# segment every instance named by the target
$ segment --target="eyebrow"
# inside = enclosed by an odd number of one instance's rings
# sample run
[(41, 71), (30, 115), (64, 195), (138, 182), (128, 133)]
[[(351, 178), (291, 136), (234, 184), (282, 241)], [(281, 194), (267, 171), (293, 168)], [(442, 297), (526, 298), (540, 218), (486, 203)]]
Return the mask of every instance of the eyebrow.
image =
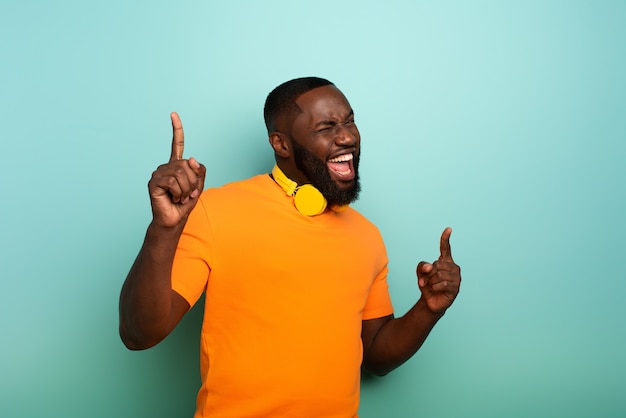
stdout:
[[(337, 122), (333, 120), (322, 120), (314, 125), (314, 128), (316, 128), (323, 125), (335, 125)], [(344, 120), (346, 120), (354, 116), (354, 112), (353, 109), (350, 109), (350, 111)]]

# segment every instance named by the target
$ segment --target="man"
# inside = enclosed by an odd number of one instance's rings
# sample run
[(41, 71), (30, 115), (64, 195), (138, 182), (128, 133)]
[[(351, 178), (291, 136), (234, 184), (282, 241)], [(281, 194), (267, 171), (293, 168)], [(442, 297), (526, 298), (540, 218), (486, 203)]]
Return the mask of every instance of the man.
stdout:
[(143, 245), (122, 289), (120, 303), (120, 336), (129, 349), (144, 349), (154, 345), (167, 336), (204, 291), (206, 299), (201, 338), (201, 388), (198, 395), (196, 417), (355, 417), (358, 411), (360, 367), (382, 376), (412, 357), (458, 294), (461, 280), (459, 267), (452, 260), (449, 241), (451, 230), (447, 227), (440, 238), (441, 257), (433, 263), (420, 262), (417, 267), (418, 284), (422, 295), (412, 309), (400, 318), (395, 318), (387, 289), (387, 257), (382, 239), (376, 228), (348, 204), (356, 199), (359, 191), (358, 165), (360, 153), (360, 136), (351, 106), (340, 90), (327, 80), (311, 77), (292, 80), (277, 87), (267, 98), (264, 115), (277, 166), (270, 173), (203, 192), (205, 167), (193, 158), (183, 159), (184, 135), (178, 114), (172, 113), (173, 138), (170, 161), (153, 172), (149, 187), (153, 216)]

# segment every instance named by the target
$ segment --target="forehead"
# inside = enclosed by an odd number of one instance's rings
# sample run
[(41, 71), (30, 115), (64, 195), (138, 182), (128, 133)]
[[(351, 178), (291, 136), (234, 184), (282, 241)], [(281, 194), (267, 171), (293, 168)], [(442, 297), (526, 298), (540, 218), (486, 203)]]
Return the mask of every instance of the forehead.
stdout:
[(325, 119), (344, 119), (352, 110), (348, 101), (341, 91), (334, 86), (329, 85), (327, 86), (319, 87), (309, 91), (299, 96), (296, 102), (301, 111), (295, 119), (307, 119), (311, 120), (320, 118)]

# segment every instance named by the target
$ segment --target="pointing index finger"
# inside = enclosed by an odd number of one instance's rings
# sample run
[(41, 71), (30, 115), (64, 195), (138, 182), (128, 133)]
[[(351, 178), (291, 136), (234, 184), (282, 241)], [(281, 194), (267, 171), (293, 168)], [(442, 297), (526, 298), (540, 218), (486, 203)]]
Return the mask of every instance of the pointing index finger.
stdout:
[(445, 258), (451, 258), (451, 249), (449, 240), (452, 230), (449, 226), (443, 232), (441, 236), (440, 243), (440, 259)]
[(176, 112), (172, 112), (170, 116), (171, 118), (173, 134), (172, 143), (172, 147), (171, 151), (170, 162), (177, 160), (183, 159), (184, 141), (184, 133), (181, 120), (179, 116)]

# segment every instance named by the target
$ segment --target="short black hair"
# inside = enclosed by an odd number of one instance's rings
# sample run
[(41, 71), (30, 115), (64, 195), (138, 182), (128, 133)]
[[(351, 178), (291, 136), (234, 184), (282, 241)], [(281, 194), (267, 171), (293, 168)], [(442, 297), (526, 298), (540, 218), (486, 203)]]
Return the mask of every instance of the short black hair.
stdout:
[(285, 82), (276, 87), (267, 97), (264, 108), (264, 117), (266, 126), (269, 134), (276, 130), (275, 121), (278, 116), (286, 112), (298, 112), (300, 109), (295, 102), (299, 96), (309, 91), (319, 87), (335, 84), (325, 79), (316, 77), (301, 77)]

